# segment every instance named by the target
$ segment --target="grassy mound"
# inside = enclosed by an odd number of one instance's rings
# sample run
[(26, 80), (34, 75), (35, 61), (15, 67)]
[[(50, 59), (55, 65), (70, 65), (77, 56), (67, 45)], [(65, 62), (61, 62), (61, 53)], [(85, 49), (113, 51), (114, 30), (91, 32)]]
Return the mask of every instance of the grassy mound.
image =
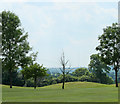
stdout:
[[(66, 84), (65, 82), (65, 87), (66, 89), (79, 88), (92, 88), (96, 87), (94, 88), (99, 87), (114, 87), (112, 86), (116, 87), (115, 86), (114, 84), (109, 85), (97, 83), (89, 82), (67, 82)], [(50, 88), (57, 89), (61, 88), (62, 84), (63, 83), (58, 83), (60, 84), (55, 84), (43, 87), (41, 88)]]

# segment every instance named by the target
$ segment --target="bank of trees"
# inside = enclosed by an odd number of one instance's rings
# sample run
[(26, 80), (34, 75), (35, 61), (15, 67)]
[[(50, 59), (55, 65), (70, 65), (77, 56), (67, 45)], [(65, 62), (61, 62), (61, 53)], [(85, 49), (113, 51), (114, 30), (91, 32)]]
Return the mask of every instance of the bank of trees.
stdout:
[[(50, 85), (59, 83), (63, 83), (63, 76), (60, 72), (59, 74), (55, 73), (54, 74), (50, 73), (49, 72), (49, 76), (42, 76), (37, 78), (36, 86), (40, 87)], [(89, 71), (89, 75), (83, 74), (80, 76), (78, 76), (74, 75), (74, 71), (71, 73), (65, 75), (65, 82), (74, 82), (78, 81), (85, 82), (83, 81), (89, 82), (93, 82), (100, 83), (97, 77), (91, 72), (86, 68), (87, 70), (88, 73)], [(29, 79), (25, 78), (25, 79), (23, 77), (21, 71), (16, 71), (14, 72), (13, 73), (13, 85), (16, 86), (20, 86), (31, 87), (35, 87), (34, 84), (35, 84), (34, 82), (34, 78), (30, 77), (32, 78), (29, 77)], [(5, 84), (9, 85), (9, 76), (7, 75), (9, 75), (7, 72), (3, 74), (3, 84)], [(113, 79), (111, 77), (107, 76), (109, 78), (105, 79), (106, 77), (105, 75), (103, 82), (101, 83), (108, 84), (113, 84)], [(77, 68), (79, 69), (75, 69), (78, 70), (83, 69), (81, 68)], [(24, 79), (25, 81), (25, 82), (24, 84)], [(48, 69), (47, 72), (48, 74)]]

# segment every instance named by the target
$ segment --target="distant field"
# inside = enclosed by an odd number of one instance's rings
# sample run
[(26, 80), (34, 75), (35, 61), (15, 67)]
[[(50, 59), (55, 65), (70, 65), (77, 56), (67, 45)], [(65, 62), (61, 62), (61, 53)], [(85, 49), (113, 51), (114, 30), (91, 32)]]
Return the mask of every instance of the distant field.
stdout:
[(35, 90), (34, 91), (33, 87), (14, 87), (11, 89), (10, 90), (9, 86), (4, 85), (2, 86), (3, 96), (3, 102), (37, 102), (117, 102), (118, 100), (118, 88), (115, 87), (115, 85), (107, 85), (95, 83), (87, 82), (69, 82), (65, 84), (65, 89), (63, 90), (61, 89), (61, 85), (63, 84), (56, 84), (44, 87), (40, 87)]

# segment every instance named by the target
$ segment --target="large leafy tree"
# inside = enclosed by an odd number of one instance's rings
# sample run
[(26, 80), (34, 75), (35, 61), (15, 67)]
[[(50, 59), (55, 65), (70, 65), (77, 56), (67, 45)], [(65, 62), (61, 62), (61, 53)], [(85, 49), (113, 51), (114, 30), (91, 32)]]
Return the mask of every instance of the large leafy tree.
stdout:
[(24, 64), (28, 61), (24, 61), (28, 59), (27, 55), (31, 49), (31, 46), (30, 48), (28, 41), (27, 43), (28, 34), (26, 33), (24, 33), (24, 31), (21, 27), (21, 23), (19, 17), (17, 16), (13, 13), (9, 11), (3, 11), (2, 14), (2, 52), (3, 50), (2, 56), (3, 56), (2, 60), (3, 70), (8, 70), (10, 78), (10, 88), (12, 88), (12, 72), (24, 63)]
[(103, 62), (102, 63), (100, 56), (98, 54), (94, 54), (90, 56), (90, 61), (89, 68), (90, 72), (92, 72), (95, 76), (98, 82), (101, 83), (109, 83), (110, 79), (107, 75), (106, 73), (107, 73), (112, 69), (110, 67)]
[(40, 67), (40, 65), (36, 63), (32, 65), (31, 64), (28, 68), (28, 66), (23, 69), (22, 72), (23, 73), (25, 78), (28, 79), (33, 78), (34, 80), (34, 89), (36, 89), (37, 82), (37, 78), (40, 77), (46, 76), (47, 75), (47, 71), (45, 67), (44, 68), (42, 64)]
[(99, 35), (98, 41), (99, 39), (100, 43), (98, 47), (96, 47), (96, 50), (98, 50), (101, 57), (101, 60), (105, 63), (109, 65), (113, 66), (114, 71), (115, 69), (115, 73), (116, 79), (115, 77), (116, 87), (118, 87), (117, 74), (119, 70), (119, 65), (120, 67), (119, 63), (120, 57), (119, 49), (120, 39), (120, 28), (117, 23), (113, 23), (112, 26), (108, 26), (102, 30), (105, 32), (100, 36)]

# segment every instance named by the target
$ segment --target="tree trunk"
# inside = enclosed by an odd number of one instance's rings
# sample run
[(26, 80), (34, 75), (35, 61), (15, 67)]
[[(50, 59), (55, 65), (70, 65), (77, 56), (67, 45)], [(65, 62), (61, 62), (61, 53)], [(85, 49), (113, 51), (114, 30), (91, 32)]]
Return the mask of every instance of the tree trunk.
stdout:
[(36, 89), (37, 78), (35, 76), (34, 81), (34, 89)]
[(24, 74), (22, 74), (23, 84), (24, 82), (23, 86), (26, 87), (26, 78), (25, 80)]
[(64, 89), (65, 81), (65, 66), (63, 64), (63, 82), (62, 89)]
[(25, 81), (24, 74), (22, 74), (22, 77), (24, 85), (25, 85)]
[(10, 82), (10, 88), (12, 88), (12, 72), (13, 71), (9, 70)]
[(118, 87), (117, 75), (117, 69), (115, 69), (115, 79), (116, 87)]
[(65, 79), (65, 73), (63, 73), (63, 82), (62, 89), (64, 89)]

